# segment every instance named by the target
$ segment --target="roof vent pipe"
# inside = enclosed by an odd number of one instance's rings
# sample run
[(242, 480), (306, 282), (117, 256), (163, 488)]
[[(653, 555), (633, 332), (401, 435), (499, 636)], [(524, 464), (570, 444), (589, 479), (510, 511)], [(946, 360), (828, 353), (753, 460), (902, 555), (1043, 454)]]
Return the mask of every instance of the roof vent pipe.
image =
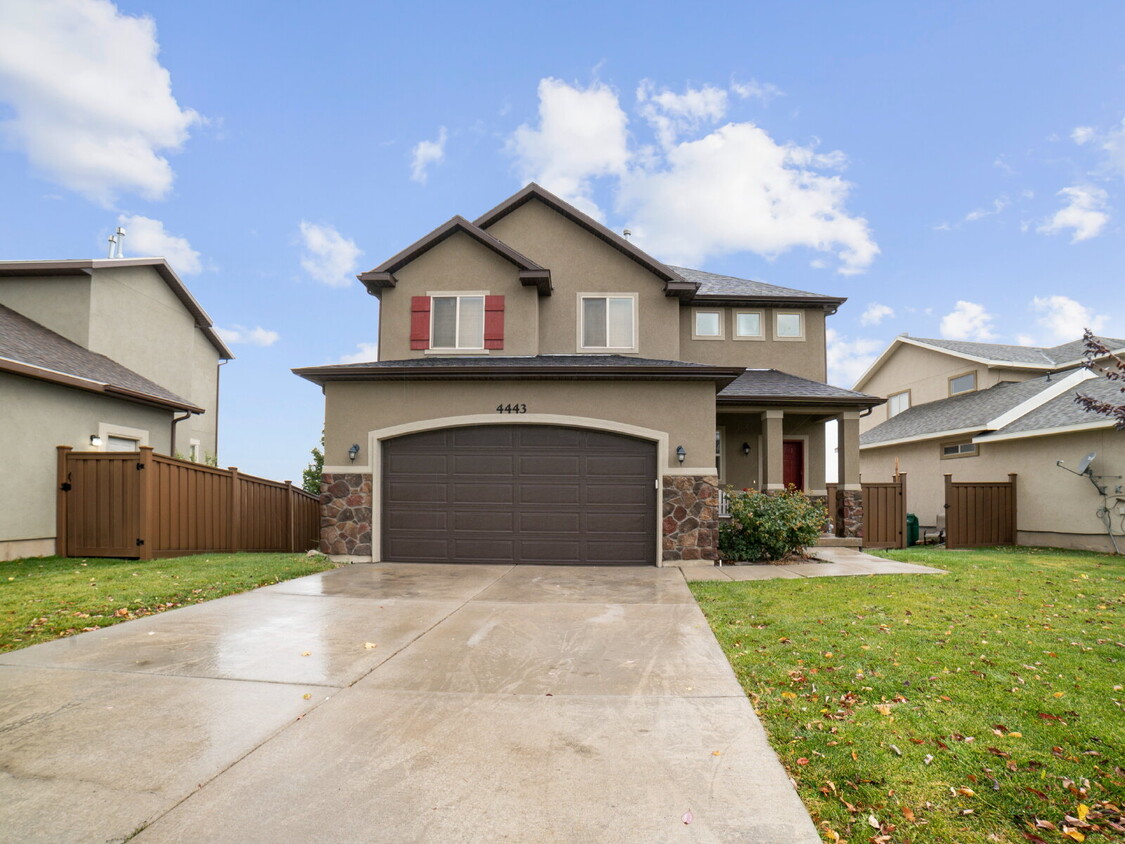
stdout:
[(117, 241), (116, 235), (111, 235), (108, 239), (109, 244), (107, 258), (113, 259), (115, 256)]
[(116, 257), (120, 258), (124, 258), (123, 249), (123, 245), (126, 234), (126, 230), (122, 227), (118, 226), (116, 230), (115, 239), (117, 252)]

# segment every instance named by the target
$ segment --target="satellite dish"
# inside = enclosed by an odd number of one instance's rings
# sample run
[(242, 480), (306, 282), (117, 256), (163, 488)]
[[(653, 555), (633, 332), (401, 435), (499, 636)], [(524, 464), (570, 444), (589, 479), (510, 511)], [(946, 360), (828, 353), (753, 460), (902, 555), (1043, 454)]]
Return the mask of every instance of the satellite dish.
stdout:
[(1081, 474), (1085, 473), (1089, 468), (1096, 456), (1096, 452), (1091, 452), (1082, 459), (1078, 465), (1077, 472)]

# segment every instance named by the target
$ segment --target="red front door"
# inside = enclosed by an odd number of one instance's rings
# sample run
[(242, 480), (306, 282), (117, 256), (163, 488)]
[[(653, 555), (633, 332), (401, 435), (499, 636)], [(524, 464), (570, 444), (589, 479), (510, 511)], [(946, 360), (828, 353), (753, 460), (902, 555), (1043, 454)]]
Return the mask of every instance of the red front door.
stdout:
[(785, 440), (783, 444), (783, 482), (786, 488), (793, 486), (799, 490), (805, 490), (805, 474), (803, 441), (795, 440)]

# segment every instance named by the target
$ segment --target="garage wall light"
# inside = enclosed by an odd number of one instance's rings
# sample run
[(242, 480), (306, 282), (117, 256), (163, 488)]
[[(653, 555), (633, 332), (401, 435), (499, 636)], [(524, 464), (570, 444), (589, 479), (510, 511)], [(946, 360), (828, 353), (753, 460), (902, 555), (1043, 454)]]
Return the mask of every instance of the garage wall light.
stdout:
[(102, 447), (102, 441), (101, 437), (95, 434), (89, 437), (89, 441), (91, 446), (96, 449)]
[(682, 464), (684, 463), (686, 456), (686, 449), (681, 445), (676, 448), (676, 455), (679, 463)]
[(751, 448), (748, 442), (744, 442), (742, 445), (742, 451), (745, 456), (749, 456)]
[(354, 462), (360, 450), (359, 444), (353, 444), (348, 450), (348, 454), (350, 462)]

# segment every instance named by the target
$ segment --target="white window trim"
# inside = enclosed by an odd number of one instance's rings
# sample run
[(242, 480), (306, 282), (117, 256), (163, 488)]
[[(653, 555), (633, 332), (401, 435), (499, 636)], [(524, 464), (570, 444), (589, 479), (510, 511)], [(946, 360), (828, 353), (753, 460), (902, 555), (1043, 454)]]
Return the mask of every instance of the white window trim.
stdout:
[[(969, 393), (977, 391), (979, 387), (979, 375), (976, 369), (967, 371), (954, 376), (950, 376), (948, 380), (948, 392), (949, 396), (963, 395)], [(973, 385), (970, 389), (960, 390), (955, 392), (953, 388), (953, 382), (960, 378), (966, 377), (971, 375), (973, 376)]]
[[(639, 332), (638, 293), (594, 292), (581, 292), (577, 294), (576, 347), (578, 353), (591, 353), (595, 354), (610, 353), (637, 353), (639, 346)], [(596, 347), (583, 345), (584, 312), (583, 301), (588, 298), (599, 298), (603, 299), (618, 298), (628, 298), (632, 300), (633, 338), (633, 345), (629, 347), (620, 347), (610, 346)]]
[[(732, 335), (733, 339), (744, 341), (765, 341), (765, 324), (764, 312), (760, 310), (753, 310), (741, 309), (734, 311), (733, 318)], [(738, 317), (743, 314), (756, 314), (759, 318), (759, 333), (756, 335), (743, 335), (738, 333)]]
[[(202, 462), (202, 451), (200, 447), (201, 444), (199, 439), (191, 438), (189, 441), (187, 459), (193, 462)], [(195, 453), (193, 457), (192, 453), (194, 448)]]
[(460, 327), (460, 298), (477, 297), (484, 298), (491, 294), (487, 291), (428, 291), (426, 295), (430, 298), (430, 318), (428, 347), (425, 353), (466, 353), (473, 354), (485, 352), (485, 328), (486, 312), (485, 303), (482, 302), (482, 318), (481, 345), (473, 347), (469, 346), (437, 347), (433, 346), (434, 338), (434, 307), (433, 298), (457, 298), (457, 312), (455, 320), (455, 332), (459, 341)]
[[(780, 341), (804, 341), (806, 332), (804, 315), (803, 311), (775, 311), (774, 316), (774, 339)], [(790, 315), (797, 316), (800, 324), (800, 334), (797, 336), (781, 336), (778, 327), (780, 317)]]
[[(692, 309), (691, 315), (692, 339), (697, 340), (711, 341), (718, 340), (720, 341), (725, 339), (725, 309), (703, 308)], [(701, 334), (697, 333), (697, 317), (702, 314), (715, 314), (718, 318), (718, 334), (713, 335)]]
[(110, 436), (126, 439), (136, 440), (139, 446), (149, 446), (149, 434), (148, 430), (132, 428), (114, 423), (101, 422), (98, 426), (98, 434), (102, 444), (97, 450), (102, 451), (108, 451), (108, 441)]

